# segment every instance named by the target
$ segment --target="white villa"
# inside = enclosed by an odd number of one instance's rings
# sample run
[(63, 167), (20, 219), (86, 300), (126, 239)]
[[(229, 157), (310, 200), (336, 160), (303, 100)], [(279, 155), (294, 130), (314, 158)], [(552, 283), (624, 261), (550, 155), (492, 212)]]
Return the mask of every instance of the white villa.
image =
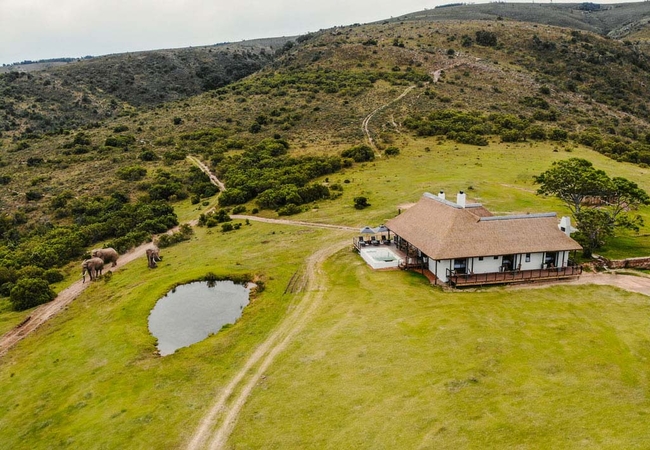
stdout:
[(443, 192), (437, 195), (425, 193), (418, 203), (385, 224), (393, 234), (395, 247), (406, 255), (403, 266), (431, 272), (435, 277), (435, 283), (447, 283), (453, 286), (465, 286), (575, 277), (580, 275), (582, 267), (574, 265), (571, 255), (582, 247), (569, 236), (573, 230), (565, 217), (559, 225), (555, 213), (495, 216), (480, 204), (466, 202), (466, 195), (462, 191), (458, 194), (456, 203), (446, 200)]

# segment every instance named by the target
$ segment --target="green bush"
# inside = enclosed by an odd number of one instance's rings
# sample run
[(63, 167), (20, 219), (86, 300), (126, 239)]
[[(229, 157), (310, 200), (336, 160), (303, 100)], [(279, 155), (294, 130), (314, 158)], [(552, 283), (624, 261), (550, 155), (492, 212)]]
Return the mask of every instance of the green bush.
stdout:
[(361, 162), (370, 161), (374, 160), (375, 156), (373, 149), (367, 145), (358, 145), (344, 151), (340, 154), (344, 158), (350, 158), (357, 162)]
[(386, 148), (384, 152), (386, 156), (395, 156), (399, 154), (400, 153), (400, 149), (394, 146), (389, 146), (391, 147)]
[(56, 297), (56, 293), (50, 288), (46, 280), (38, 278), (24, 278), (19, 280), (11, 290), (10, 295), (10, 300), (12, 307), (15, 311), (22, 311), (50, 301)]
[(116, 172), (116, 176), (120, 179), (127, 181), (138, 181), (142, 179), (147, 175), (147, 171), (144, 167), (138, 166), (131, 166), (129, 167), (125, 167), (121, 168)]
[(371, 206), (368, 202), (368, 198), (361, 196), (354, 198), (354, 207), (359, 210), (363, 209), (367, 207)]
[(302, 209), (298, 205), (291, 203), (290, 203), (278, 209), (278, 215), (282, 216), (286, 216), (298, 214), (298, 213), (302, 212)]

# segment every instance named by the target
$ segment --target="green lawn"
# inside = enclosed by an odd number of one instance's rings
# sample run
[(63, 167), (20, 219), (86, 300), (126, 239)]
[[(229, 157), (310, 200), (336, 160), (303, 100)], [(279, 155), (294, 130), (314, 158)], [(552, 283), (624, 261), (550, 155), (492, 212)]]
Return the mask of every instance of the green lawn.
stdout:
[[(621, 176), (631, 179), (650, 193), (650, 171), (631, 164), (617, 162), (588, 149), (577, 147), (568, 152), (550, 143), (491, 144), (485, 148), (446, 142), (438, 145), (436, 138), (412, 139), (404, 137), (396, 144), (401, 150), (400, 155), (357, 165), (338, 174), (328, 176), (331, 183), (341, 183), (344, 189), (342, 197), (337, 200), (318, 203), (317, 208), (295, 216), (299, 219), (358, 226), (376, 226), (397, 215), (401, 205), (416, 202), (425, 190), (434, 193), (444, 189), (448, 199), (455, 201), (458, 190), (465, 190), (469, 201), (479, 201), (496, 214), (536, 212), (557, 212), (559, 217), (570, 213), (556, 198), (537, 196), (533, 177), (548, 169), (553, 161), (575, 157), (585, 158), (593, 162), (596, 167), (604, 170), (611, 176)], [(650, 207), (644, 207), (639, 212), (646, 224), (638, 235), (622, 232), (623, 238), (596, 252), (612, 258), (650, 255)], [(353, 198), (366, 195), (372, 206), (360, 211), (353, 208)], [(274, 216), (273, 212), (265, 211), (263, 215)]]
[(343, 251), (326, 265), (331, 287), (318, 315), (268, 371), (262, 383), (256, 387), (242, 413), (230, 441), (233, 448), (391, 448), (649, 448), (650, 434), (647, 421), (650, 412), (648, 359), (650, 355), (649, 299), (610, 288), (560, 286), (536, 290), (491, 289), (484, 292), (446, 293), (431, 287), (420, 276), (402, 272), (371, 272), (356, 255)]
[[(643, 419), (650, 409), (646, 396), (648, 372), (646, 360), (650, 355), (647, 298), (612, 289), (591, 287), (512, 291), (499, 289), (450, 294), (431, 287), (418, 275), (401, 272), (372, 272), (352, 253), (341, 253), (325, 267), (332, 283), (319, 315), (278, 359), (247, 404), (231, 442), (238, 447), (332, 447), (449, 448), (482, 447), (594, 447), (629, 448), (650, 446)], [(304, 266), (305, 257), (349, 234), (339, 232), (255, 223), (231, 234), (199, 228), (191, 241), (163, 250), (164, 259), (157, 270), (148, 270), (144, 258), (119, 270), (108, 283), (97, 282), (63, 312), (0, 359), (0, 442), (8, 448), (94, 447), (117, 448), (175, 448), (185, 443), (219, 390), (282, 319), (297, 296), (284, 293), (291, 277)], [(432, 139), (402, 142), (400, 156), (360, 165), (329, 178), (345, 187), (341, 199), (323, 202), (295, 219), (354, 225), (377, 225), (394, 216), (401, 204), (417, 201), (423, 192), (445, 189), (452, 201), (459, 188), (497, 213), (551, 211), (565, 212), (558, 200), (535, 196), (531, 177), (549, 167), (551, 160), (573, 156), (587, 157), (611, 175), (627, 176), (650, 190), (646, 169), (619, 163), (583, 149), (556, 152), (548, 145), (491, 145), (486, 148), (438, 144)], [(200, 277), (210, 271), (221, 274), (249, 273), (262, 276), (268, 288), (246, 308), (238, 324), (202, 342), (163, 359), (155, 355), (154, 339), (147, 331), (147, 317), (155, 302), (175, 284)], [(637, 256), (650, 249), (647, 226), (640, 237), (625, 234), (600, 253), (608, 256)], [(6, 331), (30, 312), (11, 313), (5, 300), (0, 303), (0, 331)], [(190, 220), (207, 208), (185, 202), (177, 205), (180, 220)], [(353, 197), (367, 195), (372, 206), (360, 212), (351, 207)], [(65, 269), (68, 281), (78, 276), (78, 263)], [(650, 225), (648, 209), (640, 211)]]
[[(0, 448), (175, 448), (182, 444), (194, 429), (213, 397), (255, 347), (281, 319), (295, 298), (292, 294), (282, 295), (290, 279), (302, 266), (304, 259), (316, 249), (343, 235), (335, 232), (256, 223), (225, 235), (214, 230), (198, 229), (197, 235), (192, 241), (162, 250), (163, 260), (155, 270), (147, 269), (144, 258), (117, 271), (108, 283), (96, 282), (63, 312), (19, 344), (0, 360)], [(175, 284), (205, 275), (209, 271), (221, 274), (246, 273), (256, 274), (265, 278), (266, 290), (249, 305), (236, 325), (202, 342), (163, 358), (155, 355), (155, 340), (147, 330), (147, 318), (156, 301)]]

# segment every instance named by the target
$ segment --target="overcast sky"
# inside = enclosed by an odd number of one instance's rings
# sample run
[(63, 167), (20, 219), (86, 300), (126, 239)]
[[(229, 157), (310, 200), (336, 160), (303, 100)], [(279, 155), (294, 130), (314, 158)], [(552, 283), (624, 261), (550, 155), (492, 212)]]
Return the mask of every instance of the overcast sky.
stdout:
[[(92, 56), (141, 50), (206, 45), (220, 42), (269, 37), (296, 35), (334, 26), (376, 21), (460, 0), (253, 0), (0, 0), (0, 64), (59, 57)], [(605, 0), (598, 3), (620, 3), (620, 1)]]

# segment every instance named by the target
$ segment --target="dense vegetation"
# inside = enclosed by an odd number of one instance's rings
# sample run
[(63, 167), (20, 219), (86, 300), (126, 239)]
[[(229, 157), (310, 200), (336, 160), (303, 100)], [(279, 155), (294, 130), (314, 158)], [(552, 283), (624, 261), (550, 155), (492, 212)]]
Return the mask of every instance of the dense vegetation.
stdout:
[(300, 211), (297, 206), (330, 197), (330, 189), (322, 184), (308, 184), (314, 178), (333, 173), (341, 169), (343, 162), (339, 157), (318, 157), (314, 156), (292, 157), (287, 154), (289, 146), (287, 142), (280, 139), (267, 139), (246, 149), (240, 154), (224, 158), (217, 165), (217, 171), (228, 186), (228, 190), (222, 193), (218, 203), (223, 206), (242, 204), (256, 198), (257, 203), (261, 209), (279, 209), (280, 214), (287, 215), (294, 214)]

